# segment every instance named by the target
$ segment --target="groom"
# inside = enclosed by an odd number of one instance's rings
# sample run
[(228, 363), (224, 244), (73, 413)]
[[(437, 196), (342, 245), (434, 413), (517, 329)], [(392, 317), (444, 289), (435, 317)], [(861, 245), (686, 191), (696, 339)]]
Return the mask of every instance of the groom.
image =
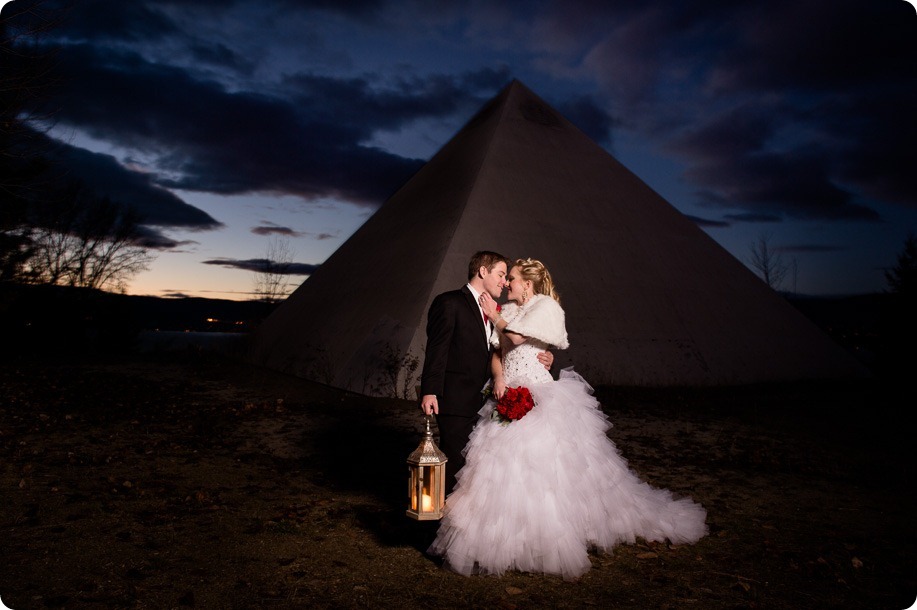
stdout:
[[(440, 436), (439, 447), (447, 456), (445, 489), (448, 495), (455, 485), (455, 475), (466, 462), (462, 451), (477, 420), (484, 398), (482, 390), (490, 375), (490, 360), (491, 352), (489, 337), (494, 327), (486, 318), (479, 304), (479, 296), (485, 292), (496, 300), (501, 296), (508, 270), (508, 259), (495, 252), (483, 251), (474, 254), (469, 263), (467, 284), (461, 289), (443, 293), (434, 298), (428, 313), (426, 353), (421, 378), (421, 407), (426, 415), (435, 414)], [(539, 360), (549, 369), (553, 361), (553, 354), (545, 352), (539, 355)]]

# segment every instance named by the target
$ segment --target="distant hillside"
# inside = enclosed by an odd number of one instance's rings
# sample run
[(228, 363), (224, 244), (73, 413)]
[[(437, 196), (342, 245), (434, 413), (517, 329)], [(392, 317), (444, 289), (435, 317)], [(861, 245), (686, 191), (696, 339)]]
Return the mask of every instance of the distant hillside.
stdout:
[[(144, 330), (187, 331), (250, 332), (276, 307), (259, 302), (198, 298), (164, 298), (115, 294), (95, 290), (54, 286), (0, 285), (0, 313), (5, 341), (26, 351), (68, 345), (75, 348), (103, 349), (127, 346)], [(886, 309), (889, 296), (884, 293), (843, 297), (787, 297), (788, 301), (839, 343), (868, 365), (872, 365), (878, 346), (883, 313)]]
[(273, 311), (274, 306), (259, 302), (200, 298), (163, 298), (144, 296), (125, 296), (137, 319), (144, 329), (237, 332), (248, 332)]
[(165, 298), (116, 294), (90, 289), (42, 285), (9, 285), (0, 287), (0, 314), (13, 315), (34, 324), (53, 319), (69, 312), (68, 319), (78, 312), (83, 320), (97, 320), (102, 316), (114, 314), (119, 321), (141, 329), (211, 331), (247, 331), (270, 313), (274, 307), (261, 302), (198, 298)]
[(869, 294), (840, 297), (787, 297), (788, 301), (835, 340), (869, 366), (873, 366), (876, 354), (880, 347), (883, 318), (888, 309), (890, 295), (882, 293)]
[(96, 290), (44, 285), (36, 286), (0, 284), (0, 317), (5, 344), (12, 347), (11, 353), (42, 354), (57, 350), (74, 351), (107, 351), (131, 346), (141, 330), (187, 331), (250, 332), (273, 310), (273, 306), (258, 302), (195, 298), (173, 299), (115, 294)]

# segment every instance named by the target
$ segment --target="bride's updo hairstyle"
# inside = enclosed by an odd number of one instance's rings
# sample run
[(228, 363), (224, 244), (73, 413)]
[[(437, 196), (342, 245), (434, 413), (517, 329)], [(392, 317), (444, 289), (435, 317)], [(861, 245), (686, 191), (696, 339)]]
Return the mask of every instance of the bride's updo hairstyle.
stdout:
[(533, 289), (536, 294), (543, 294), (551, 297), (560, 303), (560, 296), (555, 287), (551, 276), (545, 266), (540, 261), (529, 258), (524, 259), (517, 259), (512, 265), (519, 268), (523, 280), (531, 281), (533, 285)]

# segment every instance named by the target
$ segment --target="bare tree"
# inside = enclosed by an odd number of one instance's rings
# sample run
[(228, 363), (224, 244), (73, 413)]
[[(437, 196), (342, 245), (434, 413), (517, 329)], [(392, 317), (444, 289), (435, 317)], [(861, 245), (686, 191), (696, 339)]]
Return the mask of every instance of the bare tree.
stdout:
[(47, 139), (42, 135), (47, 130), (52, 113), (40, 108), (54, 84), (55, 51), (40, 42), (47, 33), (55, 28), (63, 15), (62, 9), (48, 6), (41, 0), (26, 3), (18, 2), (5, 4), (0, 19), (0, 63), (2, 70), (0, 81), (0, 281), (26, 281), (27, 262), (32, 256), (32, 233), (28, 218), (30, 200), (38, 198), (45, 181)]
[(912, 234), (906, 238), (903, 250), (898, 254), (896, 266), (884, 272), (891, 293), (914, 300), (917, 296), (917, 238)]
[(288, 239), (273, 236), (268, 243), (262, 267), (254, 273), (254, 292), (256, 299), (268, 303), (276, 303), (284, 299), (289, 294), (291, 285), (289, 278), (294, 259), (295, 253)]
[(25, 212), (24, 207), (13, 204), (0, 206), (0, 282), (19, 282), (25, 279), (26, 262), (34, 255), (31, 233), (31, 229), (23, 221)]
[(138, 273), (146, 269), (155, 257), (144, 247), (139, 244), (138, 219), (136, 213), (105, 198), (94, 198), (78, 185), (73, 185), (59, 202), (43, 206), (34, 218), (33, 241), (34, 252), (29, 262), (31, 275), (38, 282), (118, 291), (123, 292), (128, 281)]
[(793, 285), (793, 295), (795, 296), (799, 293), (797, 292), (798, 274), (798, 258), (794, 256), (791, 260), (792, 279)]
[(37, 283), (56, 284), (67, 284), (65, 280), (71, 263), (72, 251), (78, 248), (76, 234), (80, 206), (85, 205), (81, 189), (73, 183), (59, 199), (44, 202), (40, 205), (33, 206), (30, 221), (32, 229), (33, 254), (29, 262), (30, 278)]
[(43, 44), (43, 38), (66, 17), (67, 10), (57, 3), (36, 0), (8, 3), (0, 16), (0, 58), (3, 68), (0, 84), (0, 247), (0, 280), (29, 281), (124, 291), (126, 281), (147, 267), (154, 257), (139, 242), (138, 217), (125, 207), (90, 195), (81, 185), (64, 183), (49, 160), (53, 140), (46, 135), (55, 113), (47, 104), (51, 90), (57, 86), (55, 46)]
[(129, 209), (124, 209), (103, 198), (89, 207), (77, 227), (76, 246), (72, 251), (72, 262), (68, 271), (68, 283), (77, 286), (116, 289), (123, 292), (127, 280), (148, 267), (153, 258), (146, 249), (136, 245), (138, 220), (136, 213)]
[(761, 276), (768, 286), (775, 290), (779, 289), (790, 267), (783, 261), (781, 253), (770, 246), (772, 236), (769, 232), (759, 235), (758, 239), (750, 244), (750, 264)]
[(372, 391), (376, 395), (408, 399), (417, 382), (416, 372), (420, 364), (420, 358), (407, 350), (403, 351), (387, 342), (379, 354), (381, 364), (379, 375), (380, 380), (379, 385), (373, 386)]
[(878, 360), (878, 370), (888, 379), (902, 384), (902, 388), (912, 389), (913, 372), (917, 370), (917, 351), (913, 348), (917, 342), (917, 238), (912, 234), (906, 238), (903, 250), (898, 254), (896, 265), (884, 272), (888, 285), (888, 293), (878, 327), (880, 338)]

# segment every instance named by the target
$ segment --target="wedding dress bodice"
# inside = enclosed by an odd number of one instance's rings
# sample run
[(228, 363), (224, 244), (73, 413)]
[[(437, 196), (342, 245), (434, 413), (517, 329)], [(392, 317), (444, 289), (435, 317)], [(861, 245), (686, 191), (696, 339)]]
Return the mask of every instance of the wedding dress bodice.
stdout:
[(531, 338), (524, 343), (515, 346), (504, 340), (504, 356), (503, 360), (504, 378), (507, 386), (525, 385), (526, 382), (535, 383), (543, 383), (553, 381), (552, 376), (542, 363), (537, 360), (537, 354), (547, 349), (548, 345)]
[(567, 335), (564, 324), (564, 313), (557, 301), (547, 295), (535, 295), (525, 304), (520, 306), (512, 302), (506, 304), (503, 309), (503, 316), (507, 323), (504, 331), (527, 337), (525, 342), (516, 346), (502, 333), (493, 333), (490, 340), (494, 347), (500, 346), (503, 356), (504, 379), (508, 387), (523, 385), (527, 383), (545, 383), (553, 381), (552, 375), (537, 359), (537, 354), (553, 347), (563, 349), (568, 347)]

